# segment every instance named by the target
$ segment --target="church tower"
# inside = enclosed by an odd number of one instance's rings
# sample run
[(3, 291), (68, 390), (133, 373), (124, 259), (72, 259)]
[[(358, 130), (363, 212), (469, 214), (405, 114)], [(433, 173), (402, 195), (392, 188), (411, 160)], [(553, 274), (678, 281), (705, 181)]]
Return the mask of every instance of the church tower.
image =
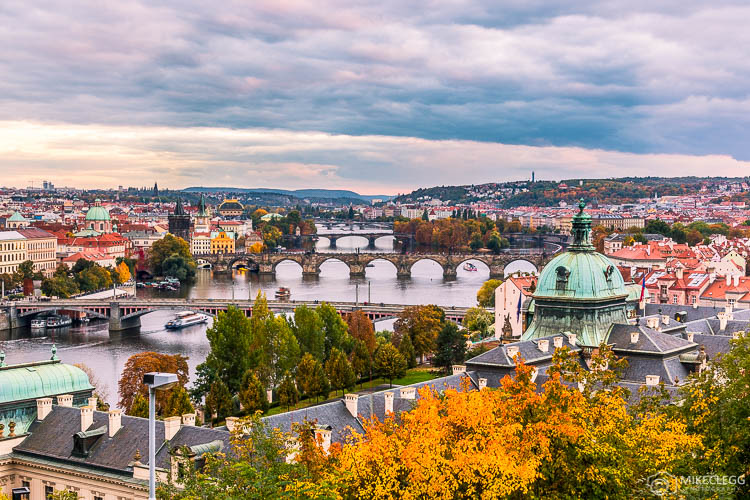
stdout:
[(178, 198), (175, 208), (174, 213), (168, 216), (168, 220), (169, 232), (173, 235), (181, 238), (187, 242), (190, 242), (191, 230), (191, 216), (185, 212), (181, 199), (182, 198)]
[(197, 215), (194, 229), (196, 233), (205, 233), (210, 232), (210, 214), (206, 207), (205, 199), (203, 193), (201, 195), (198, 207), (198, 211)]

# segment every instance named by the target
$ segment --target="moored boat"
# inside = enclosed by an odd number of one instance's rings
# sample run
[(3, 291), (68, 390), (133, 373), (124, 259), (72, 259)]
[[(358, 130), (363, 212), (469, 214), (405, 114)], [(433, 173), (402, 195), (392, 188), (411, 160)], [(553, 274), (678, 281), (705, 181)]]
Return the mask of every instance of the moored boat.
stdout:
[(46, 328), (57, 328), (72, 325), (72, 320), (69, 316), (63, 315), (52, 315), (47, 318), (46, 323)]

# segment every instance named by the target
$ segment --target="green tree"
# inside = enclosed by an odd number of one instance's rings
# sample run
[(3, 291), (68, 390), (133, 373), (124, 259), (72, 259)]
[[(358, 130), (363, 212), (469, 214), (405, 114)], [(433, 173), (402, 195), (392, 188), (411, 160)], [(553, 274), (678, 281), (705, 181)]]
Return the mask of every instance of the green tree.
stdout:
[[(301, 352), (298, 342), (284, 316), (271, 316), (265, 319), (263, 330), (266, 340), (265, 356), (258, 369), (261, 375), (261, 381), (265, 381), (272, 389), (277, 386), (286, 371), (292, 371), (299, 361)], [(260, 334), (255, 326), (253, 330), (256, 336)]]
[(190, 399), (187, 391), (184, 387), (180, 386), (171, 391), (161, 415), (162, 417), (181, 416), (181, 415), (194, 412), (194, 408), (190, 401)]
[(435, 344), (435, 340), (444, 320), (445, 315), (442, 309), (434, 305), (407, 306), (399, 315), (394, 324), (394, 333), (397, 340), (393, 343), (398, 343), (404, 335), (409, 335), (414, 348), (415, 354), (424, 361), (424, 355), (433, 351)]
[(473, 307), (467, 311), (463, 321), (463, 324), (470, 333), (476, 336), (480, 339), (486, 338), (489, 334), (490, 328), (494, 322), (494, 316), (482, 307)]
[(423, 213), (422, 214), (421, 219), (424, 221), (429, 221), (429, 215), (427, 209), (424, 209)]
[(34, 264), (32, 260), (26, 260), (19, 264), (17, 271), (22, 279), (32, 279), (34, 276), (34, 268), (33, 270)]
[(455, 323), (450, 322), (446, 322), (437, 338), (437, 346), (435, 354), (432, 360), (433, 365), (441, 368), (447, 373), (449, 373), (452, 365), (461, 363), (465, 360), (466, 348), (466, 338)]
[(231, 415), (233, 407), (232, 400), (232, 396), (227, 386), (220, 380), (216, 380), (211, 386), (210, 390), (206, 396), (205, 405), (207, 413), (207, 417), (212, 418), (214, 414), (220, 420)]
[(354, 342), (354, 348), (351, 355), (351, 365), (357, 379), (361, 380), (370, 375), (371, 375), (372, 365), (372, 356), (366, 344), (362, 340), (356, 339)]
[(332, 349), (336, 348), (345, 352), (351, 349), (347, 331), (348, 326), (336, 309), (330, 304), (325, 302), (317, 307), (316, 311), (321, 320), (325, 345), (325, 359), (329, 359), (328, 358)]
[(498, 287), (504, 282), (498, 279), (490, 279), (484, 283), (477, 293), (477, 302), (480, 307), (494, 307), (495, 303), (495, 292)]
[(483, 243), (481, 235), (479, 232), (476, 232), (472, 234), (471, 239), (469, 245), (472, 251), (476, 251), (483, 247)]
[(280, 245), (283, 240), (283, 235), (281, 231), (276, 227), (270, 224), (263, 225), (262, 236), (264, 244), (269, 248), (274, 248)]
[(241, 310), (231, 305), (226, 312), (220, 312), (213, 324), (206, 332), (211, 350), (203, 364), (221, 380), (233, 395), (240, 391), (243, 376), (247, 371), (258, 367), (263, 351), (264, 339), (257, 339), (252, 329), (250, 321)]
[(297, 367), (296, 374), (296, 380), (298, 389), (308, 398), (314, 397), (316, 400), (320, 397), (327, 398), (330, 388), (330, 384), (325, 374), (322, 364), (310, 354), (305, 354)]
[(404, 335), (400, 340), (397, 348), (398, 348), (399, 353), (403, 356), (407, 363), (407, 368), (414, 368), (417, 366), (417, 362), (413, 344), (412, 344), (410, 335)]
[(278, 388), (278, 392), (279, 402), (281, 406), (286, 407), (288, 411), (299, 402), (299, 393), (292, 376), (289, 372), (286, 372)]
[(659, 219), (649, 220), (645, 227), (644, 232), (650, 234), (661, 234), (665, 236), (670, 236), (671, 232), (670, 226), (665, 222)]
[[(730, 340), (731, 350), (719, 356), (694, 376), (681, 390), (682, 405), (672, 408), (683, 415), (687, 422), (689, 431), (701, 437), (704, 451), (695, 457), (693, 472), (699, 474), (713, 474), (739, 477), (750, 470), (750, 380), (750, 335), (746, 333), (735, 339)], [(736, 493), (738, 498), (747, 498), (750, 493), (750, 484), (746, 483)]]
[(323, 322), (317, 312), (312, 308), (302, 305), (295, 309), (292, 329), (302, 352), (311, 354), (317, 359), (321, 361), (325, 360), (325, 340), (323, 330)]
[(380, 345), (375, 354), (374, 367), (377, 373), (388, 380), (392, 388), (392, 380), (405, 376), (407, 367), (407, 362), (395, 347), (389, 343), (385, 343)]
[(243, 378), (242, 388), (239, 393), (239, 399), (245, 411), (251, 414), (257, 411), (265, 412), (268, 407), (268, 403), (265, 389), (257, 376), (252, 370), (248, 370)]
[(137, 394), (134, 399), (132, 404), (129, 409), (126, 410), (126, 414), (131, 416), (145, 418), (149, 418), (149, 403), (147, 398), (140, 394)]
[(195, 275), (196, 264), (192, 261), (192, 257), (188, 258), (176, 253), (166, 258), (162, 263), (161, 268), (163, 275), (173, 277), (181, 281), (191, 280)]
[(344, 390), (354, 387), (356, 381), (354, 371), (351, 365), (347, 359), (344, 353), (334, 347), (329, 358), (325, 364), (325, 371), (332, 388), (334, 391), (341, 390), (343, 397)]
[[(194, 276), (196, 266), (194, 261), (190, 252), (189, 244), (181, 238), (168, 234), (163, 238), (153, 243), (149, 251), (149, 263), (152, 271), (155, 275), (160, 276), (167, 274), (164, 267), (165, 261), (170, 259), (168, 263), (170, 272), (173, 273), (185, 274), (187, 279)], [(179, 265), (185, 266), (180, 270), (176, 267)], [(170, 274), (176, 277), (178, 274)]]

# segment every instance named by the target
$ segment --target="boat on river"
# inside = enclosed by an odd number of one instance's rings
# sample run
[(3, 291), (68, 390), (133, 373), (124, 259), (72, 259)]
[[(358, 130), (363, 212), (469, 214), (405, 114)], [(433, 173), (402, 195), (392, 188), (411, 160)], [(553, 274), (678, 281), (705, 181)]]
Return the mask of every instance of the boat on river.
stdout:
[(72, 324), (72, 320), (69, 316), (65, 315), (54, 315), (47, 317), (46, 324), (46, 328), (58, 328), (71, 325)]
[(463, 269), (470, 272), (474, 272), (478, 271), (478, 268), (476, 266), (469, 262), (468, 262), (464, 264)]
[(46, 323), (47, 324), (45, 319), (35, 319), (31, 320), (30, 325), (32, 329), (43, 329), (46, 327)]
[(198, 324), (203, 324), (207, 322), (210, 316), (204, 314), (191, 311), (184, 311), (176, 314), (175, 318), (169, 321), (165, 324), (165, 328), (169, 330), (175, 330)]
[(281, 287), (275, 292), (275, 296), (277, 300), (287, 300), (291, 297), (291, 292), (289, 288), (285, 287)]

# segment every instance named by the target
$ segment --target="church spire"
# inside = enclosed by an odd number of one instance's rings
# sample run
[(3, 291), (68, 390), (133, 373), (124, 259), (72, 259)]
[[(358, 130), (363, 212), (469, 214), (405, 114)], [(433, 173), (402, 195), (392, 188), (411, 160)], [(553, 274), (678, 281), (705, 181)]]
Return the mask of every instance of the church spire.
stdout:
[(208, 216), (208, 214), (206, 208), (205, 200), (204, 195), (205, 194), (201, 193), (198, 209), (198, 216), (200, 217), (204, 217)]
[(178, 197), (175, 208), (174, 215), (185, 215), (185, 213), (183, 205), (181, 199), (181, 197)]
[(579, 207), (579, 212), (572, 218), (572, 233), (575, 240), (569, 248), (570, 251), (586, 252), (595, 250), (590, 240), (591, 224), (591, 217), (583, 211), (586, 205), (583, 199), (581, 198), (578, 205)]

